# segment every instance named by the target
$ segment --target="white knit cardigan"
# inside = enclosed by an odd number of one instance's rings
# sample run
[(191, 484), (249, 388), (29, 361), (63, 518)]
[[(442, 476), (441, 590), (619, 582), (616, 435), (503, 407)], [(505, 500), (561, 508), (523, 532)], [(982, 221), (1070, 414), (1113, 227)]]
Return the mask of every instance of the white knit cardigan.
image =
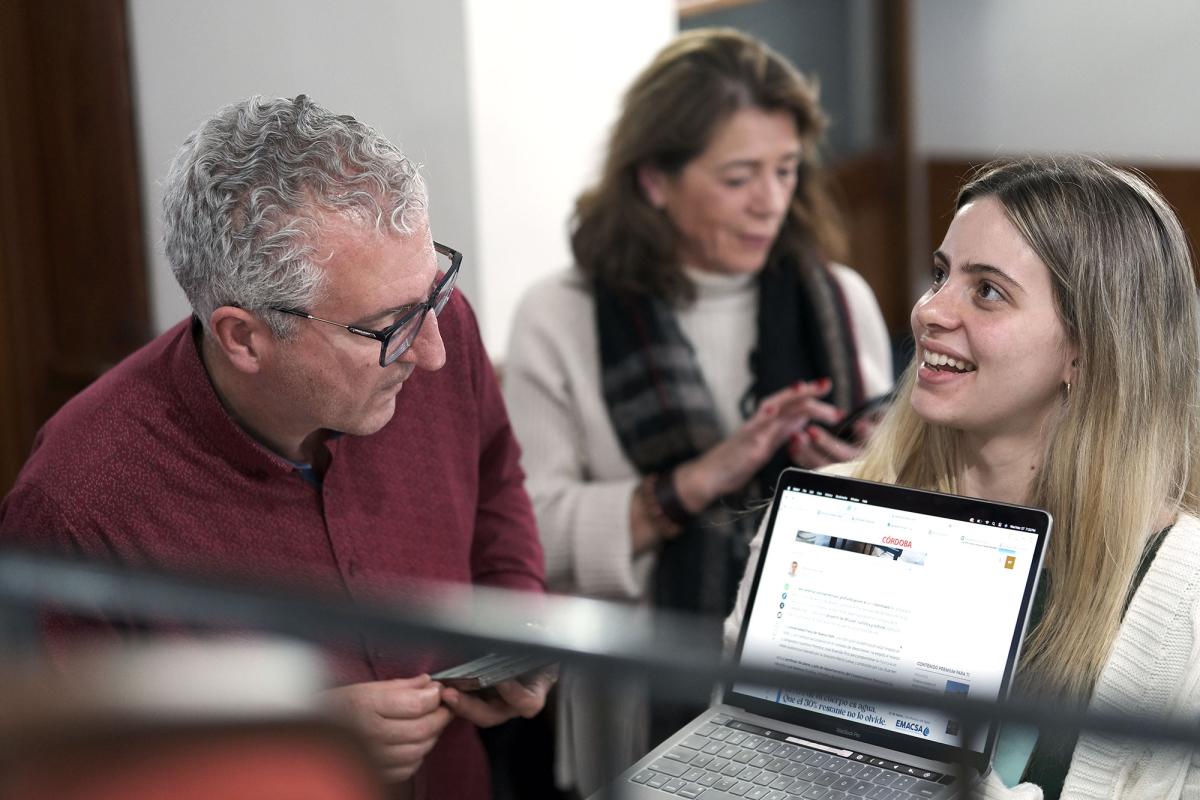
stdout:
[[(1110, 713), (1149, 714), (1200, 722), (1200, 587), (1200, 519), (1182, 514), (1166, 537), (1126, 613), (1112, 651), (1098, 679), (1091, 708)], [(1062, 798), (1122, 798), (1126, 800), (1200, 799), (1200, 750), (1187, 745), (1125, 739), (1106, 735), (1084, 734), (1076, 746)]]

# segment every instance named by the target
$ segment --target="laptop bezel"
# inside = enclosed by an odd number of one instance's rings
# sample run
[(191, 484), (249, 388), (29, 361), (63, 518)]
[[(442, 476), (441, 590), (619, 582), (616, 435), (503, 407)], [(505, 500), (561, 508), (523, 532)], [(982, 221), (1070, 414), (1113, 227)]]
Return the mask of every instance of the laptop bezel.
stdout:
[[(790, 467), (781, 473), (770, 508), (759, 560), (755, 570), (746, 610), (740, 629), (735, 654), (739, 664), (772, 535), (783, 493), (787, 489), (798, 488), (838, 497), (857, 498), (878, 506), (966, 521), (973, 517), (1033, 530), (1034, 554), (1029, 564), (1025, 587), (998, 698), (1003, 699), (1008, 695), (1028, 621), (1028, 612), (1034, 596), (1052, 523), (1051, 515), (1042, 510), (873, 482)], [(935, 742), (738, 693), (728, 682), (722, 692), (724, 703), (751, 713), (863, 743), (943, 763), (962, 762), (960, 747)], [(999, 725), (991, 723), (982, 752), (967, 751), (966, 761), (979, 772), (986, 771), (994, 754)]]

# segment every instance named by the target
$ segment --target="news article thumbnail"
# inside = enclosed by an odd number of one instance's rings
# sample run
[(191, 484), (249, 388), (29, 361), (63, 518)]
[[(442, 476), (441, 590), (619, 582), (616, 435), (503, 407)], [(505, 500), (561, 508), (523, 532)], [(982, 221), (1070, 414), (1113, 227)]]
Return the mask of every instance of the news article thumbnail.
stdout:
[(909, 540), (891, 536), (885, 536), (881, 544), (865, 542), (849, 538), (828, 536), (805, 530), (797, 530), (794, 540), (799, 543), (828, 548), (880, 558), (889, 558), (894, 561), (903, 561), (909, 565), (924, 565), (927, 553), (913, 550)]

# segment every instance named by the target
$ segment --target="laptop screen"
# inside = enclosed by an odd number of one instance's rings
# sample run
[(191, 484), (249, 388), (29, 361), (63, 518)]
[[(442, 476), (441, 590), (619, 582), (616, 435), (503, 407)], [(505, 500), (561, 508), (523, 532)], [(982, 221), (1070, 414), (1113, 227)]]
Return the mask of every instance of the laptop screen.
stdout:
[[(742, 662), (824, 677), (992, 700), (1005, 696), (1016, 661), (1050, 523), (1049, 516), (1040, 511), (788, 469), (780, 479), (739, 645)], [(726, 701), (754, 712), (943, 761), (953, 760), (960, 745), (977, 755), (981, 768), (989, 759), (996, 726), (976, 730), (966, 743), (959, 722), (943, 712), (859, 699), (736, 684), (728, 688)]]

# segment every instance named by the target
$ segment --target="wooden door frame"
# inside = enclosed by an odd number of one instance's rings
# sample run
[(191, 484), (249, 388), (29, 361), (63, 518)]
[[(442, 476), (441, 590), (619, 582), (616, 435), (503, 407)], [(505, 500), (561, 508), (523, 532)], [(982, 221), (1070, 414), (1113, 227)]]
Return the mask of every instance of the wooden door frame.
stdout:
[(74, 0), (66, 5), (35, 0), (11, 0), (0, 4), (0, 124), (0, 495), (6, 493), (30, 450), (37, 430), (65, 401), (150, 337), (150, 316), (132, 106), (125, 0)]

